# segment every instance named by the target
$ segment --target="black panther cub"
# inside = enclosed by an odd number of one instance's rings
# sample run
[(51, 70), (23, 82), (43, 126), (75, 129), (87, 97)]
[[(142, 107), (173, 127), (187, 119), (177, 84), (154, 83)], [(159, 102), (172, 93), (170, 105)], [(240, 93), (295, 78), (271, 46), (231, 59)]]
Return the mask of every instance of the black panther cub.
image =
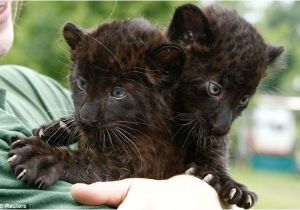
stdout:
[(9, 162), (16, 175), (25, 183), (41, 188), (45, 188), (51, 185), (58, 179), (73, 183), (79, 182), (90, 183), (97, 181), (116, 180), (131, 177), (143, 177), (159, 179), (164, 179), (184, 172), (182, 158), (176, 148), (172, 146), (170, 126), (172, 100), (169, 92), (179, 75), (185, 60), (185, 55), (179, 45), (169, 43), (165, 36), (159, 30), (143, 19), (116, 21), (102, 25), (91, 31), (81, 29), (70, 23), (66, 24), (63, 29), (63, 35), (71, 49), (71, 56), (72, 64), (70, 76), (70, 81), (75, 109), (73, 117), (62, 121), (52, 127), (59, 133), (58, 129), (63, 128), (65, 134), (74, 131), (74, 139), (79, 140), (79, 149), (74, 151), (52, 146), (45, 141), (47, 129), (35, 131), (41, 135), (28, 138), (17, 137), (9, 154)]
[(227, 172), (227, 154), (228, 140), (226, 136), (230, 129), (232, 123), (247, 106), (250, 98), (254, 94), (259, 83), (266, 73), (267, 67), (275, 61), (283, 51), (283, 47), (277, 47), (266, 44), (256, 30), (233, 10), (214, 5), (206, 7), (202, 11), (194, 5), (188, 4), (177, 8), (167, 31), (168, 37), (173, 41), (182, 45), (186, 51), (188, 58), (180, 78), (178, 86), (175, 107), (177, 124), (174, 129), (174, 143), (184, 152), (184, 162), (188, 173), (199, 177), (210, 183), (216, 190), (222, 199), (243, 208), (251, 208), (257, 199), (255, 193), (248, 191), (245, 186), (233, 180)]

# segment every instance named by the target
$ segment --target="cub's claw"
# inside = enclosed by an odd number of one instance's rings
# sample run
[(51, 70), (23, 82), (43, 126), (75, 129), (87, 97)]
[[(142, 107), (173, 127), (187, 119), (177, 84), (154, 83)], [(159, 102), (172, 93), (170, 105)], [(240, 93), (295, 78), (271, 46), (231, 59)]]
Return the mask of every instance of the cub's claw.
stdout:
[[(60, 120), (51, 122), (51, 123), (43, 125), (38, 128), (32, 130), (33, 135), (40, 138), (40, 140), (41, 140), (46, 143), (53, 146), (67, 146), (79, 140), (79, 134), (78, 132), (76, 123), (70, 118), (61, 118)], [(76, 134), (78, 134), (78, 138), (77, 136)]]
[(247, 200), (248, 205), (249, 203), (249, 207), (253, 206), (252, 205), (252, 200), (250, 195), (248, 195)]
[(22, 142), (23, 141), (19, 139), (15, 141), (11, 144), (12, 149), (13, 148), (16, 147), (16, 146)]
[(14, 155), (8, 159), (7, 162), (10, 163), (16, 159), (17, 157), (17, 155)]
[(40, 137), (43, 137), (44, 136), (44, 132), (43, 129), (40, 129), (38, 133), (39, 138)]
[(67, 128), (67, 125), (62, 121), (60, 121), (59, 124), (60, 127), (63, 128)]
[(187, 175), (195, 175), (195, 173), (196, 169), (193, 167), (190, 168), (185, 171), (186, 176)]
[(233, 199), (233, 198), (237, 191), (236, 188), (232, 188), (230, 192), (229, 198), (230, 200)]
[(27, 185), (32, 186), (38, 187), (39, 189), (43, 189), (48, 187), (52, 185), (55, 181), (59, 179), (61, 173), (61, 167), (60, 166), (61, 162), (56, 154), (56, 149), (45, 143), (37, 136), (33, 136), (28, 138), (24, 137), (21, 137), (11, 145), (11, 149), (8, 155), (7, 161), (17, 178)]
[(17, 179), (20, 179), (26, 174), (27, 170), (26, 169), (22, 169), (24, 170), (17, 176)]
[[(247, 209), (253, 207), (257, 200), (257, 197), (255, 193), (248, 190), (247, 187), (235, 181), (231, 178), (228, 176), (220, 174), (218, 174), (212, 171), (201, 171), (201, 168), (198, 169), (197, 167), (191, 167), (185, 173), (193, 171), (193, 175), (195, 175), (200, 178), (214, 188), (218, 194), (221, 199), (231, 205), (236, 205), (241, 208)], [(191, 169), (195, 168), (195, 172)]]
[(256, 194), (248, 190), (245, 186), (234, 181), (230, 179), (226, 180), (223, 179), (223, 186), (222, 184), (219, 192), (218, 192), (220, 196), (222, 199), (230, 204), (234, 204), (241, 208), (245, 208), (246, 209), (251, 208), (254, 204), (256, 202), (257, 198)]
[(214, 177), (212, 174), (207, 174), (203, 179), (204, 182), (209, 183), (211, 182)]

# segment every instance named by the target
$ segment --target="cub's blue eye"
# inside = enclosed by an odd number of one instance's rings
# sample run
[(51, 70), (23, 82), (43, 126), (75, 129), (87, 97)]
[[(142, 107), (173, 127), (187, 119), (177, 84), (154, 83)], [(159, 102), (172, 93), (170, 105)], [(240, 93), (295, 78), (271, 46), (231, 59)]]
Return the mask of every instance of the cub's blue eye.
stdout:
[(111, 93), (111, 96), (115, 98), (116, 99), (122, 99), (126, 97), (127, 95), (127, 93), (125, 89), (120, 87), (117, 87), (113, 88), (113, 89)]
[(76, 81), (78, 88), (82, 91), (84, 91), (86, 89), (87, 85), (86, 79), (85, 81), (83, 78), (78, 78)]
[(219, 95), (221, 92), (222, 86), (217, 83), (213, 81), (211, 81), (208, 83), (207, 90), (208, 95), (215, 97)]
[(250, 96), (246, 95), (244, 96), (243, 97), (240, 101), (239, 104), (239, 106), (246, 106), (248, 103), (250, 99)]

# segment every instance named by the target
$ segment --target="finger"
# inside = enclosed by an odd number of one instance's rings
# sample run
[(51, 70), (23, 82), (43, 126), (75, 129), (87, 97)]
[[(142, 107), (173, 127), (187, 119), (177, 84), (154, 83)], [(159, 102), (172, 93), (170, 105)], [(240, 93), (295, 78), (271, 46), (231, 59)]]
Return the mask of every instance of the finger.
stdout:
[(116, 207), (120, 205), (124, 200), (126, 197), (128, 191), (129, 191), (132, 181), (131, 179), (125, 179), (125, 180), (109, 182), (97, 182), (89, 185), (78, 183), (80, 184), (74, 184), (71, 188), (71, 194), (73, 198), (73, 199), (82, 204), (91, 205), (110, 205)]

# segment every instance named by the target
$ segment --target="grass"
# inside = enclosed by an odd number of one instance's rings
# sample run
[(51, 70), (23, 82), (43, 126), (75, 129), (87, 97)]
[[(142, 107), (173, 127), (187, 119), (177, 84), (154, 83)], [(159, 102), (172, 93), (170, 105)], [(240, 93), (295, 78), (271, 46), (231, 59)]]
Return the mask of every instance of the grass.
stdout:
[(257, 193), (258, 197), (258, 201), (254, 208), (257, 209), (300, 209), (300, 176), (298, 175), (287, 174), (275, 172), (270, 172), (254, 171), (254, 170), (244, 166), (233, 166), (230, 170), (233, 177), (238, 181), (244, 184), (250, 188), (253, 191)]

